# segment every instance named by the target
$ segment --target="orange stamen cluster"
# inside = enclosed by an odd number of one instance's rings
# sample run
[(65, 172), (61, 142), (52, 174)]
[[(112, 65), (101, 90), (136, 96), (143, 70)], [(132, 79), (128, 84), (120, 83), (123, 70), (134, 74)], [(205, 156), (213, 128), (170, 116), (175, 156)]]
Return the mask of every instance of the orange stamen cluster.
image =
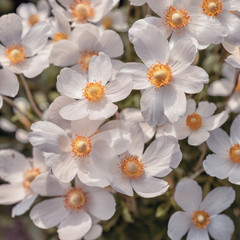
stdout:
[(229, 149), (229, 154), (232, 161), (232, 162), (236, 163), (240, 163), (240, 144), (236, 144)]
[(239, 78), (238, 83), (235, 89), (236, 91), (240, 92), (240, 80)]
[(83, 23), (87, 21), (90, 18), (94, 17), (95, 13), (94, 8), (91, 7), (91, 2), (88, 0), (76, 0), (70, 5), (70, 9), (73, 16), (76, 20)]
[(65, 208), (66, 208), (72, 211), (80, 211), (84, 207), (87, 202), (87, 198), (86, 193), (85, 193), (79, 188), (72, 188), (71, 190), (66, 193), (63, 197), (64, 197), (64, 202)]
[(83, 96), (89, 101), (92, 102), (96, 102), (100, 100), (104, 97), (106, 89), (105, 86), (102, 85), (101, 81), (98, 82), (96, 81), (92, 82), (90, 82), (85, 85)]
[(66, 34), (62, 33), (55, 33), (54, 38), (53, 36), (53, 41), (54, 43), (60, 41), (61, 40), (68, 39), (68, 36)]
[(199, 129), (202, 125), (202, 119), (200, 115), (196, 113), (192, 113), (192, 114), (187, 116), (186, 120), (186, 124), (191, 130), (195, 130)]
[(23, 183), (24, 188), (28, 189), (29, 191), (30, 189), (30, 185), (31, 183), (41, 172), (39, 168), (32, 168), (31, 170), (27, 170), (24, 174), (24, 178)]
[(37, 14), (33, 14), (29, 16), (28, 20), (28, 24), (31, 26), (33, 26), (40, 21), (39, 16)]
[(90, 137), (85, 137), (76, 135), (73, 141), (72, 142), (71, 147), (72, 145), (72, 151), (74, 155), (78, 158), (83, 158), (89, 156), (90, 153), (92, 149), (92, 145), (90, 139)]
[(192, 220), (194, 224), (198, 229), (202, 229), (207, 227), (209, 223), (209, 218), (210, 220), (208, 213), (204, 211), (196, 211), (193, 213)]
[(13, 45), (8, 47), (7, 46), (6, 53), (6, 57), (11, 61), (9, 62), (13, 65), (16, 65), (24, 62), (25, 58), (25, 53), (23, 47), (20, 45)]
[(167, 86), (170, 82), (172, 79), (172, 71), (168, 64), (157, 62), (157, 63), (151, 66), (150, 67), (146, 76), (149, 82), (157, 88)]
[(222, 0), (203, 0), (203, 2), (201, 6), (203, 11), (209, 16), (214, 17), (215, 17), (221, 13), (223, 9), (223, 5), (221, 1)]
[(123, 158), (120, 164), (120, 168), (121, 168), (123, 174), (127, 177), (131, 179), (137, 179), (141, 177), (144, 173), (143, 171), (144, 167), (143, 163), (139, 160), (138, 156), (134, 155), (128, 155)]
[(165, 15), (164, 20), (164, 24), (165, 24), (171, 29), (174, 31), (180, 32), (181, 28), (185, 27), (191, 20), (190, 15), (187, 11), (183, 8), (177, 10), (174, 6), (169, 6), (164, 13)]
[(90, 61), (93, 56), (97, 56), (98, 54), (97, 52), (93, 51), (83, 51), (85, 52), (81, 52), (80, 55), (78, 62), (78, 64), (79, 64), (82, 71), (88, 71)]

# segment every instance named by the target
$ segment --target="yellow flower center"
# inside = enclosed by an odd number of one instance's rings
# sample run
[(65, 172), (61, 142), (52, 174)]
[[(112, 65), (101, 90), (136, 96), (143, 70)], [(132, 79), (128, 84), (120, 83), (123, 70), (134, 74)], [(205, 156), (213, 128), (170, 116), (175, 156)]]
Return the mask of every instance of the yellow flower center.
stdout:
[(151, 66), (150, 67), (146, 76), (149, 82), (153, 85), (158, 88), (161, 87), (167, 86), (170, 82), (172, 79), (172, 73), (171, 68), (167, 65), (169, 64), (165, 64), (157, 62), (157, 63)]
[(122, 173), (126, 176), (131, 179), (135, 179), (139, 178), (144, 174), (143, 169), (144, 169), (144, 165), (142, 164), (141, 160), (139, 160), (138, 156), (132, 155), (128, 155), (123, 158), (120, 164), (120, 166)]
[(209, 222), (209, 216), (207, 212), (203, 211), (196, 211), (193, 213), (192, 220), (195, 226), (199, 229), (206, 228), (208, 226)]
[(78, 64), (79, 64), (82, 71), (88, 71), (90, 61), (93, 56), (98, 56), (98, 53), (94, 51), (84, 51), (86, 52), (81, 52), (80, 55), (78, 62)]
[(13, 45), (8, 47), (7, 46), (6, 52), (6, 56), (10, 61), (11, 64), (16, 65), (21, 63), (24, 62), (25, 58), (25, 55), (23, 47), (20, 45)]
[(202, 7), (202, 9), (208, 16), (215, 17), (221, 13), (223, 9), (222, 3), (221, 0), (203, 0)]
[(104, 97), (106, 88), (102, 85), (101, 81), (99, 82), (95, 81), (93, 82), (87, 83), (84, 89), (84, 91), (83, 95), (88, 101), (92, 102), (96, 102), (100, 100)]
[(240, 163), (240, 144), (236, 144), (229, 149), (229, 154), (232, 161), (232, 162), (236, 163)]
[(174, 6), (169, 6), (164, 13), (165, 15), (164, 19), (164, 23), (168, 25), (168, 27), (174, 31), (179, 31), (184, 27), (191, 21), (190, 14), (183, 8), (177, 10)]
[(64, 197), (65, 207), (66, 208), (72, 211), (79, 211), (84, 207), (87, 202), (87, 200), (86, 193), (85, 193), (79, 188), (72, 188), (68, 193), (63, 196)]
[(31, 170), (27, 170), (24, 174), (24, 178), (23, 183), (24, 188), (28, 189), (29, 191), (30, 189), (30, 185), (31, 183), (41, 172), (39, 168), (32, 168)]
[(29, 25), (32, 26), (33, 26), (40, 21), (40, 20), (37, 14), (33, 14), (29, 16), (28, 21)]
[(202, 125), (202, 119), (200, 115), (196, 113), (192, 113), (192, 114), (187, 116), (186, 120), (186, 124), (191, 130), (195, 130), (200, 128)]
[(112, 27), (112, 19), (108, 17), (104, 17), (102, 21), (102, 26), (103, 24), (104, 28), (109, 29)]
[(85, 137), (76, 135), (73, 141), (72, 142), (71, 147), (72, 145), (72, 151), (74, 155), (78, 158), (88, 157), (92, 149), (92, 145), (90, 139), (90, 137)]
[(61, 40), (68, 39), (68, 36), (66, 34), (62, 33), (55, 33), (54, 38), (53, 36), (53, 41), (54, 43), (60, 41)]
[(85, 22), (90, 18), (94, 17), (95, 11), (94, 13), (94, 9), (91, 6), (91, 2), (88, 0), (75, 0), (70, 6), (71, 11), (73, 16), (76, 20), (81, 22)]

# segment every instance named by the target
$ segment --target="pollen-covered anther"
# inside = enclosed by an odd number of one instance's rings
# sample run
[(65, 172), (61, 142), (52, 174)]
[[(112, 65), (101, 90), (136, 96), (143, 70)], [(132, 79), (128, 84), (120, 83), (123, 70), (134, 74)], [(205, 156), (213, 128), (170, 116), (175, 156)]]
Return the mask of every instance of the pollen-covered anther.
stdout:
[(135, 179), (139, 178), (144, 174), (143, 169), (144, 171), (144, 166), (140, 159), (139, 161), (139, 159), (138, 156), (132, 155), (128, 155), (123, 158), (120, 164), (120, 167), (123, 174), (127, 177), (131, 179)]
[(79, 56), (78, 64), (79, 64), (82, 71), (87, 71), (89, 67), (89, 63), (90, 63), (92, 57), (94, 56), (98, 56), (98, 53), (94, 51), (85, 51), (81, 53), (80, 54), (80, 58)]
[(30, 185), (31, 183), (41, 172), (39, 168), (32, 168), (31, 170), (27, 170), (24, 174), (23, 186), (27, 189), (29, 190), (30, 189)]
[(191, 130), (195, 130), (199, 129), (202, 125), (202, 118), (199, 114), (195, 113), (191, 113), (193, 114), (188, 115), (186, 119), (186, 124)]
[(32, 26), (33, 26), (40, 21), (39, 16), (37, 14), (33, 14), (29, 16), (28, 21), (29, 25)]
[(70, 209), (72, 211), (79, 211), (84, 207), (87, 202), (87, 198), (86, 193), (85, 193), (79, 188), (72, 188), (71, 190), (66, 193), (63, 197), (64, 197), (65, 208)]
[(89, 155), (92, 149), (92, 145), (90, 139), (90, 137), (85, 137), (76, 135), (76, 136), (72, 142), (71, 147), (72, 145), (72, 151), (75, 156), (79, 158), (90, 156)]
[(229, 149), (229, 154), (232, 161), (232, 162), (236, 163), (240, 163), (240, 144), (236, 144)]
[(88, 101), (92, 102), (96, 102), (100, 100), (104, 97), (106, 88), (102, 85), (101, 81), (97, 82), (98, 81), (95, 81), (87, 83), (84, 89), (83, 95)]
[(11, 64), (16, 65), (21, 63), (24, 62), (25, 58), (25, 55), (23, 47), (20, 45), (14, 45), (7, 47), (6, 51), (6, 55), (8, 59), (9, 59)]
[(193, 213), (192, 220), (194, 224), (198, 229), (202, 229), (207, 227), (209, 223), (209, 214), (207, 212), (203, 211), (196, 211)]
[(165, 15), (164, 19), (164, 23), (168, 25), (168, 27), (174, 31), (180, 31), (180, 29), (184, 27), (191, 21), (190, 14), (183, 8), (177, 10), (174, 6), (169, 6), (164, 13)]
[(150, 66), (150, 67), (148, 70), (147, 76), (146, 76), (149, 82), (153, 85), (158, 88), (161, 87), (167, 86), (170, 82), (172, 79), (172, 73), (171, 68), (167, 65), (169, 64), (165, 64), (157, 62), (155, 65)]
[(61, 40), (68, 39), (68, 38), (67, 34), (63, 33), (57, 33), (59, 32), (55, 33), (54, 37), (53, 38), (53, 42), (57, 42)]
[(70, 7), (72, 14), (76, 20), (81, 22), (85, 22), (90, 18), (94, 17), (94, 8), (91, 7), (91, 2), (88, 0), (75, 0), (70, 6)]
[(222, 4), (221, 0), (203, 0), (202, 6), (202, 10), (209, 16), (214, 17), (218, 15), (222, 12), (223, 8), (223, 4)]

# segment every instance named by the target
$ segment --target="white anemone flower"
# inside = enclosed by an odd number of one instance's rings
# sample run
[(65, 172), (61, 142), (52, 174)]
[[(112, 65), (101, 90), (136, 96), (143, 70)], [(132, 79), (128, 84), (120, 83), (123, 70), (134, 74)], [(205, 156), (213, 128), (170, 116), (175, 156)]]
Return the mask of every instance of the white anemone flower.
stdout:
[[(59, 0), (59, 3), (65, 8), (61, 8), (60, 6), (56, 7), (61, 9), (69, 21), (73, 22), (73, 26), (74, 25), (86, 23), (88, 22), (95, 23), (99, 22), (106, 14), (110, 12), (113, 7), (120, 1), (118, 0), (100, 0), (102, 1), (96, 0)], [(56, 6), (56, 2), (55, 4), (53, 0), (51, 5)]]
[[(163, 194), (167, 191), (169, 186), (168, 183), (160, 178), (164, 177), (170, 173), (172, 169), (177, 167), (182, 159), (182, 155), (176, 138), (170, 137), (160, 137), (152, 142), (144, 152), (144, 140), (141, 128), (131, 128), (133, 137), (132, 142), (129, 146), (128, 150), (122, 154), (117, 155), (106, 145), (103, 147), (103, 143), (97, 147), (99, 150), (95, 152), (95, 164), (108, 176), (112, 188), (118, 192), (129, 196), (133, 196), (133, 189), (140, 196), (146, 198), (152, 198)], [(107, 158), (102, 155), (100, 151), (102, 146), (104, 149), (109, 149)]]
[(217, 20), (206, 15), (199, 11), (198, 10), (198, 5), (201, 10), (201, 7), (199, 1), (193, 0), (163, 0), (159, 1), (153, 0), (148, 0), (147, 2), (154, 12), (156, 12), (161, 18), (153, 17), (149, 17), (140, 20), (135, 23), (131, 29), (129, 33), (130, 41), (134, 36), (134, 32), (141, 30), (145, 25), (152, 24), (158, 27), (163, 33), (166, 37), (170, 37), (170, 41), (171, 43), (175, 42), (180, 39), (185, 38), (190, 38), (195, 39), (195, 43), (198, 49), (205, 49), (208, 45), (221, 43), (227, 35), (227, 31), (223, 25)]
[(230, 187), (218, 187), (209, 192), (202, 201), (202, 189), (197, 183), (197, 182), (191, 179), (183, 179), (178, 183), (175, 191), (174, 198), (177, 203), (184, 211), (179, 211), (173, 214), (170, 219), (168, 225), (168, 236), (173, 240), (180, 240), (188, 232), (186, 239), (189, 240), (210, 240), (209, 235), (215, 240), (230, 240), (234, 230), (234, 223), (226, 214), (219, 214), (229, 207), (235, 199), (235, 191)]
[(94, 56), (91, 60), (89, 66), (89, 72), (88, 76), (82, 74), (68, 68), (62, 69), (57, 79), (57, 90), (64, 96), (71, 98), (78, 99), (62, 108), (59, 113), (64, 119), (71, 120), (78, 120), (87, 117), (91, 120), (104, 120), (115, 114), (118, 108), (113, 102), (117, 102), (126, 98), (130, 93), (132, 89), (132, 76), (127, 73), (117, 73), (115, 79), (112, 79), (112, 64), (110, 58), (102, 52), (98, 56)]
[(228, 178), (230, 182), (236, 184), (240, 185), (240, 177), (239, 173), (240, 169), (240, 127), (239, 129), (240, 123), (240, 114), (234, 120), (231, 126), (230, 133), (230, 138), (226, 132), (221, 129), (217, 129), (211, 132), (211, 136), (207, 141), (208, 147), (212, 150), (214, 154), (210, 154), (203, 162), (203, 166), (205, 170), (210, 176), (214, 176), (218, 178), (223, 179)]
[(38, 194), (31, 190), (31, 186), (32, 182), (37, 181), (37, 178), (43, 174), (44, 174), (50, 170), (46, 167), (44, 158), (41, 152), (37, 149), (33, 149), (33, 159), (28, 159), (20, 153), (14, 150), (7, 149), (0, 151), (0, 177), (5, 181), (10, 183), (0, 185), (0, 193), (1, 191), (0, 200), (0, 204), (9, 205), (19, 203), (13, 207), (12, 212), (12, 217), (18, 216), (23, 214), (30, 209)]
[(19, 88), (19, 83), (17, 78), (15, 74), (10, 71), (6, 69), (0, 69), (0, 110), (1, 108), (3, 103), (3, 99), (2, 96), (14, 97), (17, 95)]
[(90, 61), (93, 56), (97, 56), (100, 52), (104, 52), (106, 54), (111, 58), (115, 58), (121, 56), (123, 53), (123, 45), (122, 41), (120, 37), (117, 33), (112, 30), (106, 30), (102, 31), (97, 27), (91, 24), (84, 24), (77, 27), (72, 31), (71, 36), (72, 39), (66, 39), (55, 43), (52, 49), (50, 56), (50, 62), (57, 66), (64, 67), (73, 67), (76, 71), (87, 73), (88, 71)]
[(197, 146), (206, 141), (210, 136), (211, 131), (218, 128), (227, 120), (228, 116), (228, 112), (224, 111), (218, 114), (213, 115), (216, 110), (216, 106), (214, 103), (210, 103), (206, 101), (202, 101), (198, 103), (198, 108), (196, 108), (196, 102), (192, 99), (187, 99), (187, 107), (186, 112), (183, 117), (182, 117), (176, 122), (164, 129), (164, 132), (175, 137), (179, 140), (186, 139), (184, 138), (188, 137), (188, 144), (190, 145)]
[(240, 68), (240, 44), (231, 44), (225, 41), (222, 44), (225, 49), (230, 53), (230, 56), (229, 56), (224, 60), (228, 63), (233, 67), (236, 68)]
[(24, 3), (20, 4), (16, 10), (16, 12), (22, 19), (24, 30), (26, 32), (30, 30), (32, 26), (34, 26), (36, 23), (44, 21), (48, 22), (50, 14), (50, 6), (47, 1), (48, 0), (40, 0), (37, 2), (37, 6), (32, 3)]
[[(29, 140), (33, 146), (45, 152), (50, 153), (47, 160), (52, 169), (54, 175), (63, 182), (70, 182), (77, 175), (82, 182), (88, 185), (102, 187), (109, 185), (109, 182), (103, 172), (98, 169), (93, 162), (94, 158), (94, 152), (100, 150), (95, 148), (96, 142), (108, 141), (106, 144), (113, 148), (117, 153), (121, 153), (125, 151), (129, 143), (129, 134), (119, 129), (114, 129), (107, 131), (98, 131), (98, 128), (103, 121), (90, 121), (87, 117), (78, 121), (71, 121), (71, 132), (65, 131), (54, 123), (43, 121), (35, 122), (31, 127), (32, 132), (29, 135)], [(101, 155), (107, 157), (108, 153), (103, 147)]]
[(186, 98), (185, 93), (194, 94), (199, 92), (203, 89), (203, 85), (209, 81), (207, 73), (202, 68), (195, 66), (191, 66), (196, 56), (196, 48), (193, 42), (189, 39), (182, 39), (176, 42), (171, 49), (168, 42), (159, 29), (152, 25), (149, 25), (145, 30), (136, 32), (133, 43), (137, 54), (140, 57), (144, 64), (140, 63), (127, 63), (119, 72), (124, 72), (131, 73), (133, 77), (133, 89), (144, 89), (140, 102), (141, 110), (144, 120), (151, 126), (161, 125), (165, 123), (168, 118), (171, 123), (178, 120), (180, 116), (183, 116), (186, 110)]
[(223, 68), (223, 74), (225, 77), (219, 80), (214, 81), (209, 87), (208, 90), (209, 95), (216, 96), (227, 96), (231, 95), (229, 99), (228, 100), (226, 107), (227, 110), (235, 113), (239, 113), (240, 111), (240, 77), (238, 78), (238, 82), (236, 85), (236, 77), (238, 70), (234, 68), (230, 65), (228, 63), (224, 63)]
[(22, 36), (22, 32), (23, 28), (20, 17), (15, 14), (9, 14), (7, 15), (3, 15), (0, 19), (0, 40), (3, 45), (0, 45), (0, 61), (2, 66), (7, 69), (13, 72), (18, 74), (23, 73), (27, 78), (32, 78), (40, 74), (43, 70), (49, 66), (49, 62), (48, 57), (44, 54), (40, 54), (43, 50), (47, 43), (48, 38), (49, 26), (42, 22), (35, 24), (28, 33)]
[(107, 14), (101, 21), (100, 28), (105, 29), (112, 29), (119, 32), (125, 32), (127, 31), (129, 27), (127, 21), (126, 22), (126, 17), (124, 13), (121, 9), (114, 9), (114, 10)]
[(101, 233), (101, 227), (97, 224), (98, 220), (107, 220), (111, 218), (115, 212), (115, 201), (112, 195), (103, 189), (94, 187), (89, 187), (81, 183), (76, 177), (74, 188), (69, 184), (60, 182), (53, 175), (46, 175), (41, 177), (41, 181), (37, 182), (31, 187), (37, 192), (43, 196), (54, 197), (43, 201), (34, 206), (30, 213), (30, 217), (36, 226), (43, 229), (51, 228), (56, 226), (58, 234), (60, 240), (78, 240), (82, 238), (89, 240), (97, 238)]

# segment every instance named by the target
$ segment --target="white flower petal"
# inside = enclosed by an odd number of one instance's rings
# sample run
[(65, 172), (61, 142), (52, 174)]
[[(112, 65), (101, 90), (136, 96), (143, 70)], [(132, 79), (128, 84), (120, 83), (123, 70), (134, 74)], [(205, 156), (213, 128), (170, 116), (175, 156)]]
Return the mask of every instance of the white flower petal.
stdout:
[(22, 215), (23, 214), (30, 209), (36, 198), (37, 198), (38, 194), (33, 194), (35, 195), (30, 195), (25, 199), (13, 207), (12, 210), (11, 216), (13, 217)]
[(15, 97), (17, 94), (19, 89), (19, 85), (18, 80), (15, 74), (10, 71), (6, 69), (1, 69), (0, 72), (0, 94), (3, 95), (11, 97)]
[(71, 98), (80, 99), (84, 98), (83, 97), (83, 90), (86, 83), (87, 83), (86, 78), (85, 76), (80, 73), (73, 70), (69, 68), (65, 68), (60, 71), (60, 76), (59, 74), (57, 78), (57, 82), (56, 86), (59, 93), (60, 92), (61, 94)]
[(201, 101), (200, 103), (199, 101), (198, 107), (196, 111), (196, 113), (200, 115), (202, 117), (206, 118), (211, 116), (212, 115), (213, 115), (217, 108), (215, 104), (214, 103), (210, 103), (206, 101)]
[(235, 143), (240, 143), (240, 133), (239, 129), (240, 123), (240, 115), (238, 115), (234, 120), (231, 126), (230, 133), (230, 139), (232, 143), (237, 144)]
[(197, 182), (191, 179), (183, 179), (178, 183), (175, 191), (174, 198), (177, 203), (182, 209), (191, 214), (194, 211), (198, 210), (202, 200), (202, 191), (201, 187), (197, 184)]
[(93, 56), (89, 64), (89, 82), (91, 82), (98, 81), (96, 82), (102, 81), (100, 82), (104, 85), (111, 79), (112, 75), (112, 64), (110, 59), (106, 54), (102, 53), (100, 53), (99, 56)]
[(192, 226), (191, 226), (188, 234), (186, 240), (208, 240), (210, 239), (207, 231), (205, 228), (201, 229), (198, 229), (193, 223)]
[(109, 193), (105, 191), (98, 191), (94, 192), (87, 192), (88, 200), (86, 207), (86, 210), (90, 212), (91, 214), (99, 219), (103, 220), (107, 220), (111, 218), (115, 212), (115, 208), (116, 204), (114, 199), (112, 195)]
[(224, 111), (220, 113), (210, 117), (211, 118), (202, 119), (202, 128), (203, 128), (209, 131), (219, 128), (221, 125), (225, 123), (228, 118), (228, 112), (226, 111)]
[(140, 196), (146, 198), (152, 198), (163, 194), (168, 190), (169, 186), (167, 182), (161, 179), (160, 179), (153, 177), (147, 178), (144, 176), (140, 177), (142, 178), (132, 180), (132, 186), (136, 193)]
[(228, 173), (230, 173), (229, 176), (229, 181), (232, 183), (240, 185), (240, 178), (239, 174), (240, 168), (240, 164), (234, 164), (234, 167), (233, 167), (231, 172)]
[(204, 142), (210, 137), (210, 133), (204, 129), (202, 128), (200, 128), (196, 130), (193, 130), (190, 134), (188, 138), (188, 144), (193, 146), (197, 146)]
[(154, 87), (150, 87), (144, 91), (141, 98), (140, 102), (142, 115), (145, 121), (151, 126), (161, 125), (165, 123), (167, 119), (165, 115), (164, 116), (163, 101), (163, 93), (162, 89), (158, 89)]
[(224, 158), (223, 156), (214, 154), (211, 154), (207, 156), (207, 158), (203, 161), (203, 165), (204, 169), (209, 175), (219, 177), (217, 178), (223, 179), (228, 177), (232, 170), (234, 166), (234, 163), (229, 159)]
[(34, 132), (29, 133), (29, 140), (33, 146), (41, 150), (42, 151), (46, 152), (59, 154), (64, 152), (69, 151), (71, 143), (70, 140), (65, 131), (53, 123), (45, 121), (40, 121), (33, 124), (32, 123), (31, 130)]
[(68, 213), (67, 209), (64, 206), (64, 200), (61, 196), (60, 198), (54, 198), (49, 200), (45, 200), (34, 206), (30, 213), (30, 217), (34, 224), (40, 228), (45, 229), (57, 226), (67, 215)]
[(21, 37), (22, 33), (22, 27), (21, 18), (17, 15), (13, 13), (9, 14), (7, 14), (2, 16), (0, 19), (0, 41), (6, 46), (14, 45), (15, 44), (19, 44), (20, 42)]
[(218, 214), (225, 210), (226, 209), (232, 204), (235, 199), (236, 194), (232, 187), (217, 187), (207, 194), (207, 195), (202, 202), (200, 208), (201, 210), (205, 210), (209, 215), (213, 215)]
[(91, 228), (88, 233), (84, 236), (84, 240), (94, 240), (100, 237), (102, 233), (102, 229), (103, 230), (101, 225), (97, 224), (93, 224)]
[(217, 215), (210, 218), (210, 222), (208, 226), (208, 230), (210, 234), (214, 239), (223, 240), (230, 240), (234, 231), (234, 224), (231, 218), (223, 214), (219, 215)]
[(191, 216), (187, 215), (185, 212), (179, 211), (177, 212), (175, 212), (170, 218), (168, 224), (168, 236), (173, 240), (180, 240), (187, 232), (189, 230), (192, 223), (192, 221)]
[(9, 205), (14, 204), (24, 199), (29, 193), (23, 186), (22, 182), (18, 183), (8, 184), (1, 184), (0, 187), (0, 193), (1, 191), (0, 200), (0, 204)]

